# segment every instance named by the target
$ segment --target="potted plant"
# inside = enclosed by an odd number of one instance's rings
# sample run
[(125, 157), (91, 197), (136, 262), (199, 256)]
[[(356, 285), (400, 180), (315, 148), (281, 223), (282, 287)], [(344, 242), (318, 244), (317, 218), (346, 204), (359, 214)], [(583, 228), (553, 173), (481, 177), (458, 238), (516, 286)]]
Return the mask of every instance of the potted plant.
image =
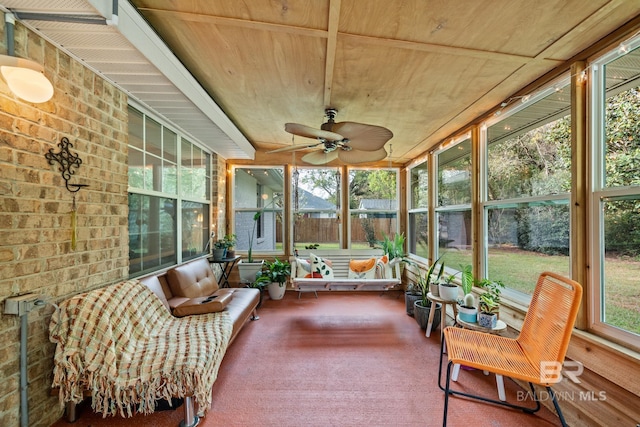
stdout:
[(283, 298), (287, 287), (285, 286), (287, 279), (291, 274), (291, 264), (287, 261), (282, 261), (276, 258), (273, 262), (265, 261), (263, 264), (262, 269), (257, 276), (255, 284), (266, 284), (268, 289), (269, 295), (272, 300), (279, 300)]
[(452, 301), (457, 301), (458, 297), (458, 285), (453, 282), (456, 274), (453, 274), (445, 278), (441, 277), (439, 281), (439, 295), (443, 300)]
[(223, 239), (219, 239), (213, 243), (213, 259), (218, 260), (226, 258), (227, 248), (227, 242)]
[(421, 298), (420, 290), (417, 284), (411, 281), (406, 287), (405, 292), (405, 299), (406, 313), (410, 316), (414, 317), (414, 305), (415, 301)]
[(228, 234), (224, 236), (223, 241), (225, 242), (226, 248), (226, 256), (227, 258), (231, 258), (235, 256), (235, 252), (234, 248), (237, 242), (237, 238), (235, 234)]
[(485, 291), (479, 296), (478, 319), (478, 324), (483, 327), (490, 328), (494, 328), (497, 323), (498, 312), (500, 303), (500, 299), (501, 289), (504, 288), (504, 284), (499, 281), (496, 282), (488, 280), (483, 280), (478, 282)]
[[(442, 262), (438, 273), (436, 274), (431, 273), (430, 276), (429, 287), (429, 291), (433, 296), (440, 297), (439, 290), (439, 283), (441, 279), (444, 272), (444, 262)], [(437, 264), (442, 257), (439, 257), (434, 264)]]
[[(404, 252), (405, 237), (404, 233), (395, 233), (392, 239), (388, 235), (384, 234), (384, 239), (380, 243), (384, 254), (386, 254), (388, 258), (387, 268), (392, 271), (394, 271), (393, 267), (398, 263), (404, 263), (411, 264), (411, 261), (409, 260)], [(391, 277), (394, 273), (387, 272), (387, 277)]]
[(461, 320), (466, 322), (473, 323), (477, 322), (477, 309), (475, 305), (475, 298), (472, 292), (474, 281), (471, 265), (461, 266), (461, 286), (464, 295), (463, 299), (459, 301), (458, 314)]
[(265, 210), (269, 206), (273, 203), (273, 200), (267, 204), (254, 214), (253, 221), (252, 231), (249, 237), (249, 244), (247, 252), (247, 261), (241, 261), (238, 265), (238, 271), (241, 283), (253, 283), (256, 279), (262, 268), (264, 260), (254, 261), (253, 256), (253, 245), (257, 228), (257, 224)]
[[(444, 268), (444, 264), (440, 264), (440, 269), (438, 274), (433, 274), (439, 259), (438, 258), (430, 267), (424, 275), (420, 275), (416, 284), (420, 294), (420, 296), (414, 303), (414, 316), (421, 329), (426, 329), (430, 312), (432, 308), (432, 301), (427, 297), (430, 291), (430, 286), (431, 281), (440, 276)], [(441, 304), (436, 304), (432, 328), (436, 328), (440, 324), (441, 315), (440, 311), (441, 309)]]

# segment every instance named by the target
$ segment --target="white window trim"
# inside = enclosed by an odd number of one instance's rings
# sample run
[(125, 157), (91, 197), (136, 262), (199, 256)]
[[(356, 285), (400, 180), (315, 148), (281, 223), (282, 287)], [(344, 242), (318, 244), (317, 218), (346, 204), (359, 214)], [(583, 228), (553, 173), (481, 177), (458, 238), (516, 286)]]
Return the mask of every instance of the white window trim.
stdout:
[[(399, 233), (400, 228), (400, 195), (401, 197), (400, 188), (400, 169), (396, 167), (385, 167), (383, 168), (376, 168), (375, 171), (379, 171), (386, 170), (395, 173), (396, 177), (396, 187), (395, 192), (397, 201), (395, 210), (373, 210), (351, 209), (349, 205), (345, 206), (346, 212), (346, 218), (348, 219), (347, 238), (348, 247), (351, 248), (351, 216), (360, 213), (388, 213), (395, 214), (396, 226), (395, 233)], [(348, 167), (346, 174), (346, 188), (349, 189), (350, 179), (350, 173), (353, 171), (371, 171), (371, 168), (359, 167)], [(347, 200), (350, 200), (350, 192), (347, 196)]]
[[(618, 58), (622, 57), (627, 53), (620, 50), (619, 46), (592, 60), (590, 67), (590, 75), (591, 87), (589, 93), (589, 105), (591, 117), (590, 128), (591, 140), (589, 158), (590, 164), (588, 169), (591, 173), (590, 186), (590, 200), (589, 247), (592, 248), (589, 252), (590, 271), (587, 307), (588, 328), (598, 335), (636, 350), (640, 350), (640, 337), (632, 332), (624, 330), (608, 324), (602, 321), (604, 271), (604, 218), (602, 214), (602, 204), (608, 200), (632, 196), (640, 198), (640, 187), (605, 187), (605, 159), (604, 108), (606, 100), (605, 65)], [(627, 51), (640, 48), (640, 36), (636, 35), (631, 39), (623, 42)]]

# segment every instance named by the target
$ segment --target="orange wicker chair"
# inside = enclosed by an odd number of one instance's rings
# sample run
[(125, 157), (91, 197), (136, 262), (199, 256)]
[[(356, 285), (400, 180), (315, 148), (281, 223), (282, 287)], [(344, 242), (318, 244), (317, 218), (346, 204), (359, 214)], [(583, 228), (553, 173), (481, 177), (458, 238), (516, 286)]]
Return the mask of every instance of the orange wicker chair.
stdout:
[[(442, 352), (441, 350), (438, 386), (445, 392), (443, 425), (446, 427), (449, 395), (459, 395), (522, 410), (527, 413), (534, 413), (540, 409), (540, 403), (536, 396), (533, 384), (544, 386), (551, 397), (563, 427), (566, 423), (555, 395), (551, 389), (551, 385), (562, 380), (562, 375), (548, 375), (547, 370), (541, 371), (541, 362), (562, 363), (566, 354), (582, 293), (581, 285), (572, 280), (550, 272), (543, 272), (539, 278), (519, 336), (515, 339), (459, 328), (449, 327), (444, 330), (444, 338), (441, 344), (443, 351), (446, 344), (448, 361), (445, 387), (442, 386)], [(532, 408), (449, 389), (454, 364), (459, 364), (528, 382), (536, 405)]]

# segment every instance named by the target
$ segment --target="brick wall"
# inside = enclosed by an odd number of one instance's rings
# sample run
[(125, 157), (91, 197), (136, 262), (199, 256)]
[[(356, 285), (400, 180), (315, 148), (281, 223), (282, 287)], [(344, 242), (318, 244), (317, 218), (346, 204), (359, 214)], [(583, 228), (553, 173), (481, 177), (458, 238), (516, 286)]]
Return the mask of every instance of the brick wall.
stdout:
[(225, 159), (213, 153), (212, 157), (213, 161), (212, 174), (212, 185), (211, 206), (213, 210), (212, 215), (212, 223), (215, 225), (216, 239), (222, 238), (226, 234), (230, 232), (227, 229), (228, 222), (226, 216), (226, 212), (225, 208), (227, 203), (227, 165)]
[[(31, 292), (48, 296), (54, 304), (78, 293), (119, 281), (128, 275), (127, 186), (127, 98), (125, 94), (18, 23), (15, 30), (17, 56), (29, 58), (44, 65), (45, 73), (54, 84), (55, 95), (48, 103), (30, 104), (15, 97), (0, 79), (0, 309), (0, 426), (19, 426), (19, 343), (20, 317), (4, 314), (4, 300), (10, 296)], [(29, 421), (34, 426), (48, 426), (62, 415), (57, 398), (49, 396), (55, 347), (48, 339), (48, 324), (54, 310), (51, 304), (28, 314), (28, 337)], [(70, 220), (72, 197), (56, 167), (49, 165), (44, 155), (52, 147), (56, 153), (61, 137), (67, 137), (73, 145), (72, 152), (78, 154), (83, 162), (70, 182), (90, 185), (77, 193), (77, 248), (72, 251)], [(6, 41), (2, 40), (2, 53), (6, 52)]]

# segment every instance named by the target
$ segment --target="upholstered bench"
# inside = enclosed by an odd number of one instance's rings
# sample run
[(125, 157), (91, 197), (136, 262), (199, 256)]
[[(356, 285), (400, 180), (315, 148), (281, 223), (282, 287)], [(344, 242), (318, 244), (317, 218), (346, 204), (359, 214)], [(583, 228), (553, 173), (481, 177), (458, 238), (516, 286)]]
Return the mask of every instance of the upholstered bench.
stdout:
[(314, 292), (317, 298), (317, 291), (373, 290), (378, 291), (392, 289), (401, 283), (401, 276), (399, 262), (389, 262), (380, 250), (357, 250), (316, 250), (300, 251), (297, 256), (291, 257), (292, 271), (292, 284), (294, 289), (300, 292)]

